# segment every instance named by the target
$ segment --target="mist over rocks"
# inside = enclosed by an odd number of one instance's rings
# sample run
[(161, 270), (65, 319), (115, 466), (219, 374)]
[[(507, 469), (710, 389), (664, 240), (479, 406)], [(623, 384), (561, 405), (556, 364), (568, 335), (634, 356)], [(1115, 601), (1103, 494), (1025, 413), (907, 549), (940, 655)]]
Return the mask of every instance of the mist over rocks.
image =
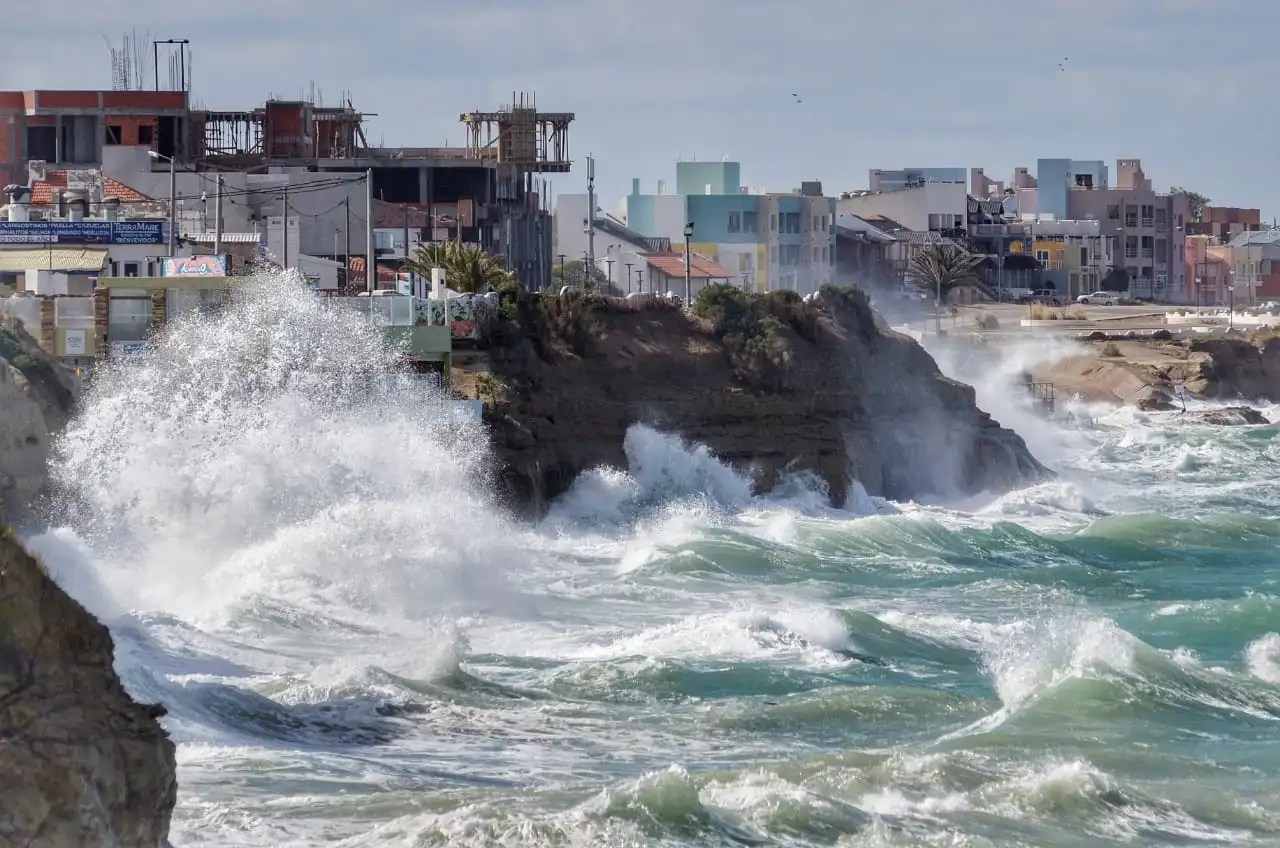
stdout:
[(454, 371), (459, 389), (485, 401), (501, 491), (514, 509), (536, 517), (585, 470), (600, 466), (625, 467), (624, 439), (631, 424), (644, 424), (706, 446), (720, 459), (752, 477), (757, 492), (768, 491), (785, 471), (811, 471), (825, 483), (833, 505), (842, 505), (855, 478), (870, 494), (900, 500), (1002, 492), (1050, 475), (1017, 435), (977, 407), (973, 388), (945, 377), (929, 354), (912, 339), (886, 328), (857, 290), (827, 288), (813, 303), (782, 293), (746, 296), (757, 317), (753, 336), (717, 331), (716, 320), (704, 320), (660, 304), (641, 305), (606, 299), (525, 298), (520, 305), (520, 329), (489, 347), (487, 374)]

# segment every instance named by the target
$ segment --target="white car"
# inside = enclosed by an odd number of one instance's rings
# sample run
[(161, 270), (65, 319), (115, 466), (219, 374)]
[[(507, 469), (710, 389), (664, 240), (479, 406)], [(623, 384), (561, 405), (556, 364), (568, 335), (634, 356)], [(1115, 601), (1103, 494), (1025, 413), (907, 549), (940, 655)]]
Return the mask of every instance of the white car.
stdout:
[(1120, 296), (1114, 292), (1099, 291), (1089, 294), (1080, 295), (1077, 299), (1077, 303), (1087, 305), (1091, 304), (1108, 305), (1117, 305), (1120, 301)]

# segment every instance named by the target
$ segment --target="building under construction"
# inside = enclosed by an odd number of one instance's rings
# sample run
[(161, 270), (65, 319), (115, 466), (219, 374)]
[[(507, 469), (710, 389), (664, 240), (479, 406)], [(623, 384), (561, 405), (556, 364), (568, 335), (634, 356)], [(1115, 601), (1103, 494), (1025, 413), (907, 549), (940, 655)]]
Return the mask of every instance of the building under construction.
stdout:
[(266, 171), (273, 167), (303, 167), (316, 172), (372, 172), (374, 197), (387, 203), (410, 204), (426, 210), (431, 226), (425, 240), (448, 237), (478, 244), (505, 257), (509, 268), (535, 290), (550, 286), (552, 226), (538, 175), (570, 171), (568, 130), (574, 113), (539, 113), (531, 94), (513, 94), (512, 103), (492, 112), (470, 112), (460, 115), (469, 139), (465, 147), (376, 147), (369, 145), (363, 126), (369, 114), (357, 110), (348, 97), (337, 107), (318, 106), (311, 102), (272, 100), (250, 111), (191, 110), (189, 120), (188, 160), (196, 169)]

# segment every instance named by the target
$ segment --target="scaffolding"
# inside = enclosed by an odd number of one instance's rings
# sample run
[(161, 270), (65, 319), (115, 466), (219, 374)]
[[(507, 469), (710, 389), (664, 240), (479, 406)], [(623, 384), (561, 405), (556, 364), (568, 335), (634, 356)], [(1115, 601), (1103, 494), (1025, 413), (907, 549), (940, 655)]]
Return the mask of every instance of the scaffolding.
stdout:
[(369, 113), (358, 112), (349, 102), (339, 107), (320, 107), (308, 101), (269, 100), (262, 107), (249, 111), (191, 111), (191, 125), (196, 159), (226, 158), (260, 160), (285, 159), (344, 159), (354, 157), (368, 148), (362, 125)]
[(539, 113), (536, 107), (536, 98), (532, 93), (513, 93), (511, 106), (501, 106), (497, 112), (472, 112), (461, 114), (460, 120), (467, 128), (467, 157), (475, 159), (496, 159), (498, 163), (514, 165), (523, 172), (566, 173), (572, 168), (568, 153), (568, 129), (575, 117), (574, 113)]

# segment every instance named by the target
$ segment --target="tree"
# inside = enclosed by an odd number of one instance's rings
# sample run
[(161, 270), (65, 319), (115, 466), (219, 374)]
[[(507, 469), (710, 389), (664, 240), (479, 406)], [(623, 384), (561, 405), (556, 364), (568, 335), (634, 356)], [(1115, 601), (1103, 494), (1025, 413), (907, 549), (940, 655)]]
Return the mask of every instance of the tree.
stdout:
[(1115, 267), (1110, 269), (1100, 282), (1100, 287), (1102, 291), (1127, 292), (1130, 287), (1130, 277), (1127, 269), (1120, 267)]
[(406, 269), (429, 279), (432, 268), (442, 268), (445, 272), (448, 287), (455, 291), (465, 293), (481, 293), (499, 288), (512, 282), (514, 277), (503, 265), (502, 258), (487, 253), (478, 247), (451, 242), (421, 244), (412, 258), (405, 263)]
[[(935, 295), (937, 308), (948, 291), (959, 287), (978, 284), (980, 280), (976, 269), (983, 262), (983, 257), (965, 252), (945, 243), (926, 246), (911, 259), (909, 271), (910, 275), (917, 285)], [(938, 332), (941, 332), (940, 315), (935, 308), (935, 316)]]
[(1204, 208), (1211, 203), (1210, 198), (1202, 194), (1180, 186), (1173, 186), (1170, 190), (1170, 195), (1180, 196), (1185, 197), (1190, 206), (1192, 214), (1197, 221), (1200, 221)]
[(610, 283), (607, 275), (597, 267), (592, 267), (589, 278), (586, 274), (587, 264), (584, 260), (574, 260), (554, 268), (554, 277), (559, 285), (566, 285), (587, 292), (592, 292), (609, 288)]

